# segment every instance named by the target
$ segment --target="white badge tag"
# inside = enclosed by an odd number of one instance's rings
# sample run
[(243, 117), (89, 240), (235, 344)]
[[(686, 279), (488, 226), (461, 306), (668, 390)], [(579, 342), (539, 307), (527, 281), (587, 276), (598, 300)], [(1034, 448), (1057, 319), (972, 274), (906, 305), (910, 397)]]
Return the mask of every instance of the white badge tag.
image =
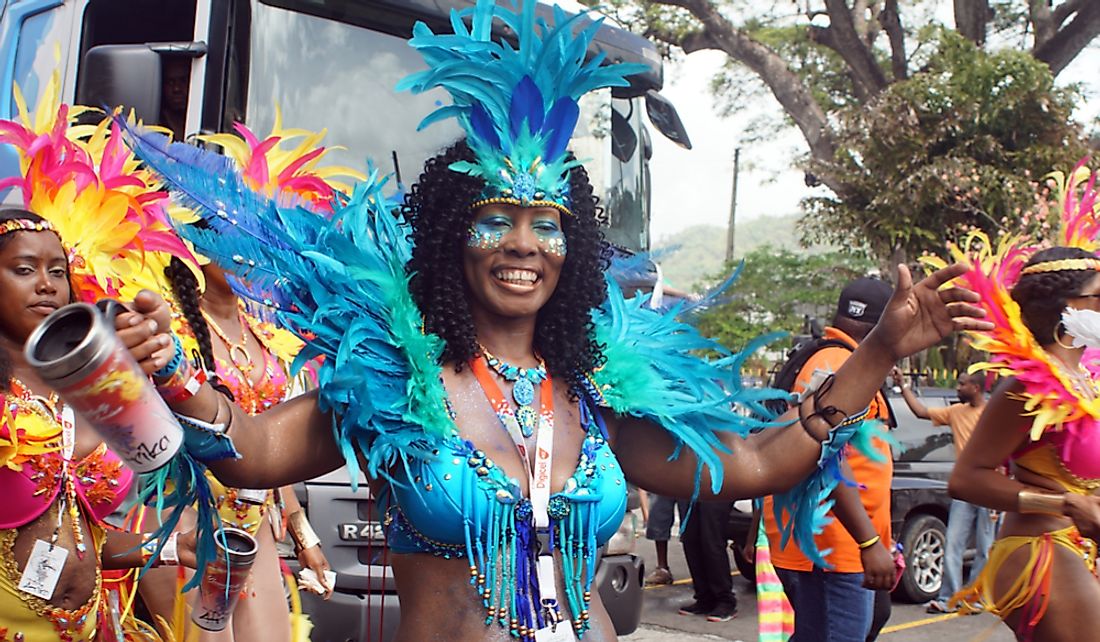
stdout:
[(65, 547), (54, 546), (44, 540), (36, 540), (18, 585), (17, 589), (45, 600), (51, 599), (55, 590), (68, 556), (68, 551)]
[(570, 620), (562, 620), (554, 627), (546, 627), (535, 631), (535, 638), (536, 642), (577, 642)]

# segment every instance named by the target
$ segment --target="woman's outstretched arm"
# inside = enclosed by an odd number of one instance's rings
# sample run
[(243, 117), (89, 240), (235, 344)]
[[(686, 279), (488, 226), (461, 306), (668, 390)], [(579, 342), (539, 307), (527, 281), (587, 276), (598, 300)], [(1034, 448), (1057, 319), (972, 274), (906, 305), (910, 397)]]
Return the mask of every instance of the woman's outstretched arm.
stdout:
[[(205, 382), (196, 394), (188, 399), (170, 404), (173, 411), (206, 423), (225, 425), (236, 449), (241, 455), (241, 459), (226, 459), (210, 462), (208, 466), (220, 480), (230, 486), (244, 488), (275, 488), (313, 478), (339, 468), (345, 462), (333, 434), (331, 414), (320, 410), (316, 391), (285, 402), (256, 417), (250, 416)], [(146, 373), (150, 374), (163, 367), (172, 356), (172, 342), (167, 330), (169, 323), (168, 309), (162, 298), (152, 292), (144, 291), (135, 298), (132, 312), (120, 314), (116, 319), (116, 328), (119, 336)]]
[[(832, 383), (816, 400), (811, 398), (784, 414), (783, 420), (792, 421), (790, 426), (769, 429), (745, 439), (728, 434), (721, 437), (731, 452), (719, 455), (724, 469), (723, 486), (716, 496), (707, 483), (702, 484), (700, 500), (756, 497), (788, 490), (814, 470), (830, 430), (846, 417), (867, 407), (898, 359), (926, 348), (955, 330), (989, 330), (992, 324), (979, 320), (985, 313), (973, 304), (979, 297), (967, 289), (943, 286), (968, 268), (957, 263), (940, 270), (914, 284), (906, 266), (899, 266), (897, 288), (878, 324), (834, 376)], [(644, 420), (620, 417), (608, 422), (611, 443), (629, 480), (643, 488), (676, 497), (689, 497), (694, 490), (697, 459), (687, 448), (674, 461), (667, 461), (676, 444), (670, 434), (661, 427)], [(813, 414), (827, 406), (838, 408), (839, 414)], [(705, 470), (703, 480), (710, 479)]]

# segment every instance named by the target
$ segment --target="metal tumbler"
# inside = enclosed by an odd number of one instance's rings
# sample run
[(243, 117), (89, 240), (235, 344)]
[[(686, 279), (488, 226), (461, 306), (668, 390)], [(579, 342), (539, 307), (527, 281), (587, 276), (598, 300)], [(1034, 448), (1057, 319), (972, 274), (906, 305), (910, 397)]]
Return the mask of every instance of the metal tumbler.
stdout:
[(148, 378), (115, 334), (114, 317), (125, 309), (115, 301), (101, 301), (99, 307), (83, 303), (70, 304), (49, 315), (32, 334), (25, 346), (26, 360), (71, 408), (94, 427), (110, 448), (134, 471), (145, 474), (168, 463), (182, 445), (183, 430)]
[(217, 543), (217, 556), (205, 567), (199, 586), (199, 604), (192, 610), (192, 621), (198, 626), (209, 631), (219, 631), (225, 628), (238, 600), (249, 574), (257, 552), (257, 541), (245, 531), (236, 528), (226, 527), (219, 530), (215, 535)]

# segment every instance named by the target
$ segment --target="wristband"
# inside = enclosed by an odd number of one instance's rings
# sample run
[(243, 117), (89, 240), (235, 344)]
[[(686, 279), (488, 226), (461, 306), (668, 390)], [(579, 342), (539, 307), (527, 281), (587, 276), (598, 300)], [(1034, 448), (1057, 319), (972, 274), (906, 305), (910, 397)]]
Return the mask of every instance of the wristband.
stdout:
[(1018, 492), (1017, 499), (1019, 512), (1026, 514), (1037, 514), (1064, 515), (1065, 501), (1065, 493), (1046, 492), (1037, 490), (1023, 489)]
[(236, 450), (230, 437), (226, 434), (231, 423), (232, 415), (232, 409), (227, 407), (228, 417), (226, 423), (218, 423), (218, 419), (223, 415), (222, 410), (223, 404), (229, 405), (219, 393), (217, 397), (218, 411), (213, 421), (209, 423), (177, 413), (175, 415), (179, 423), (184, 429), (184, 445), (189, 455), (200, 462), (206, 463), (226, 459), (240, 459), (240, 455)]
[(862, 551), (867, 549), (873, 546), (881, 540), (881, 538), (879, 535), (875, 535), (875, 536), (865, 541), (858, 544), (858, 548)]
[(181, 359), (174, 370), (162, 377), (154, 373), (157, 391), (165, 401), (170, 404), (181, 402), (193, 397), (207, 380), (206, 372), (201, 368), (195, 368), (189, 360)]
[(168, 537), (160, 551), (157, 566), (179, 566), (178, 545), (178, 532), (173, 532)]
[(174, 344), (174, 350), (172, 358), (164, 366), (153, 373), (154, 379), (167, 379), (177, 372), (185, 361), (182, 345), (178, 337), (173, 332), (172, 337)]

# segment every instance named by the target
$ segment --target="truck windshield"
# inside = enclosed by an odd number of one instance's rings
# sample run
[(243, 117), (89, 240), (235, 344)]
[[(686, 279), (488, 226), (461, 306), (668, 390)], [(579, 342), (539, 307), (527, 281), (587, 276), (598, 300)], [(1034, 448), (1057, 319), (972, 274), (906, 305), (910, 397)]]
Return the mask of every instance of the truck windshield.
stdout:
[[(382, 171), (395, 173), (404, 186), (413, 184), (427, 159), (461, 137), (461, 129), (452, 121), (437, 122), (419, 133), (415, 130), (421, 119), (450, 98), (442, 89), (417, 95), (393, 90), (399, 80), (425, 67), (421, 57), (400, 36), (323, 17), (256, 2), (253, 6), (248, 80), (247, 123), (257, 132), (269, 131), (274, 122), (276, 105), (282, 112), (284, 125), (315, 130), (328, 129), (325, 144), (344, 147), (331, 153), (330, 162), (361, 168), (369, 157)], [(648, 247), (648, 229), (642, 177), (643, 155), (639, 149), (624, 162), (612, 154), (611, 109), (627, 117), (633, 128), (642, 126), (630, 100), (612, 100), (609, 90), (588, 95), (582, 103), (582, 114), (572, 145), (573, 152), (581, 158), (602, 201), (609, 240), (637, 251)], [(279, 5), (292, 6), (296, 3), (279, 0)]]

